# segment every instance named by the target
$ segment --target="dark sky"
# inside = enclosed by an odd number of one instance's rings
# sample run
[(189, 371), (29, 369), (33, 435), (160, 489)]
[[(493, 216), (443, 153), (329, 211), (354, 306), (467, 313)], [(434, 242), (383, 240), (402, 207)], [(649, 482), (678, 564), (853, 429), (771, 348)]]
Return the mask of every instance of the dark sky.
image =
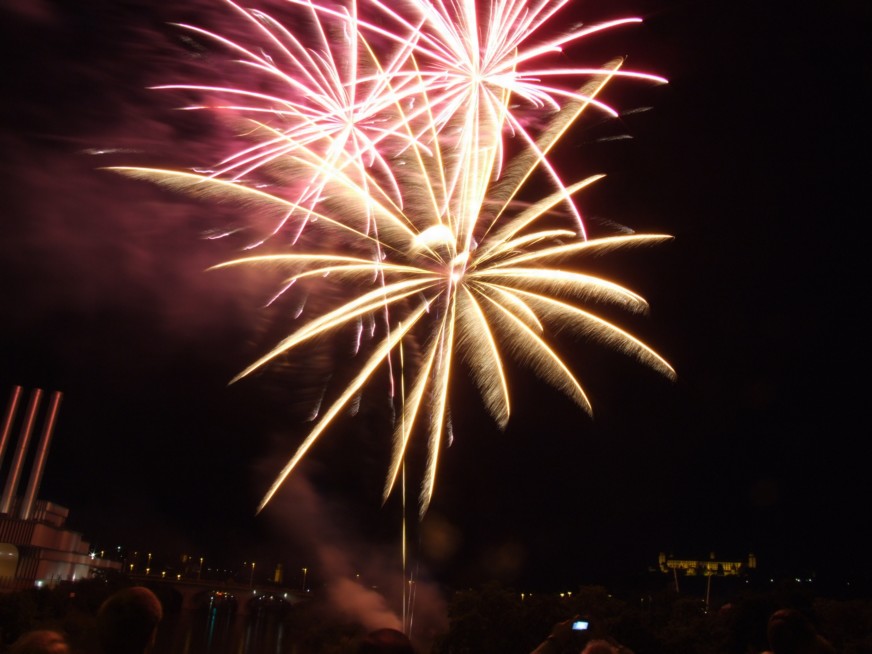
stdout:
[[(659, 72), (671, 80), (665, 87), (623, 86), (613, 99), (622, 110), (651, 106), (617, 121), (584, 123), (560, 159), (609, 176), (579, 201), (592, 223), (674, 234), (670, 244), (603, 258), (603, 270), (650, 300), (651, 314), (629, 325), (673, 364), (679, 377), (674, 384), (613, 352), (579, 342), (572, 356), (595, 404), (593, 420), (523, 371), (514, 376), (517, 412), (504, 434), (487, 423), (469, 385), (459, 384), (454, 401), (455, 444), (445, 453), (433, 506), (422, 528), (421, 564), (440, 580), (464, 584), (490, 578), (536, 587), (573, 586), (646, 568), (662, 549), (683, 556), (744, 557), (753, 550), (765, 564), (825, 571), (845, 562), (867, 574), (870, 524), (864, 345), (867, 334), (858, 250), (866, 214), (859, 187), (869, 161), (864, 146), (870, 12), (863, 3), (625, 1), (578, 3), (569, 12), (597, 18), (640, 13), (646, 24), (596, 41), (596, 53), (629, 55), (629, 66)], [(166, 7), (141, 0), (70, 2), (7, 0), (0, 5), (3, 95), (0, 105), (0, 169), (3, 191), (0, 273), (4, 310), (0, 339), (0, 392), (5, 398), (14, 384), (65, 392), (41, 496), (71, 508), (71, 524), (100, 545), (172, 546), (215, 557), (284, 557), (290, 567), (307, 564), (320, 537), (347, 548), (352, 562), (374, 548), (395, 549), (400, 520), (396, 500), (379, 507), (390, 434), (387, 413), (377, 400), (327, 434), (274, 505), (255, 518), (258, 498), (306, 430), (303, 407), (313, 392), (306, 369), (269, 373), (227, 387), (227, 382), (269, 344), (275, 327), (261, 316), (266, 287), (249, 277), (202, 271), (233, 254), (229, 245), (202, 236), (235, 221), (234, 212), (100, 171), (104, 165), (194, 165), (209, 162), (226, 129), (201, 112), (173, 112), (179, 99), (145, 88), (206, 70), (208, 65), (167, 21), (221, 24), (224, 8), (203, 0)]]

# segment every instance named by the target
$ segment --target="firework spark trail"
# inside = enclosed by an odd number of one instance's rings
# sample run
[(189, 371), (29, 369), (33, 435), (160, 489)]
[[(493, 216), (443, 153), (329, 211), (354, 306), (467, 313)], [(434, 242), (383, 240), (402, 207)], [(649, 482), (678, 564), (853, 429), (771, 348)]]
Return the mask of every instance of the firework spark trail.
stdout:
[[(412, 5), (419, 15), (420, 28), (378, 0), (372, 0), (385, 15), (416, 34), (414, 53), (423, 63), (426, 91), (432, 103), (440, 107), (434, 120), (436, 130), (440, 132), (460, 115), (464, 116), (457, 128), (467, 138), (481, 132), (482, 115), (491, 126), (485, 133), (498, 134), (507, 127), (536, 150), (536, 139), (524, 126), (522, 120), (503, 102), (507, 96), (524, 101), (529, 106), (558, 110), (568, 101), (596, 107), (613, 116), (619, 115), (609, 105), (596, 99), (597, 93), (542, 83), (542, 77), (573, 78), (603, 75), (635, 78), (661, 83), (667, 82), (663, 77), (635, 71), (619, 71), (617, 66), (602, 68), (577, 67), (525, 69), (525, 65), (545, 55), (560, 51), (568, 44), (616, 27), (641, 22), (637, 17), (614, 20), (588, 27), (570, 30), (567, 34), (528, 46), (528, 42), (542, 25), (567, 3), (548, 0), (529, 3), (522, 0), (505, 0), (492, 3), (484, 26), (478, 21), (476, 1), (468, 0), (448, 7), (442, 1), (413, 0)], [(541, 151), (538, 158), (557, 187), (563, 188), (563, 182)], [(566, 207), (575, 215), (583, 235), (584, 224), (576, 208), (565, 194)], [(465, 169), (462, 160), (450, 174), (454, 185)], [(469, 149), (479, 149), (489, 146), (472, 137)], [(502, 140), (497, 139), (493, 145), (499, 149), (498, 161), (503, 161)]]
[[(196, 91), (215, 96), (230, 96), (238, 100), (233, 105), (220, 101), (184, 107), (238, 113), (251, 121), (250, 136), (256, 144), (226, 156), (210, 174), (214, 177), (240, 181), (259, 169), (268, 167), (296, 154), (321, 157), (322, 165), (314, 167), (302, 184), (297, 181), (294, 202), (302, 216), (297, 238), (311, 216), (308, 210), (319, 203), (326, 181), (335, 169), (357, 168), (357, 179), (367, 179), (365, 168), (376, 168), (384, 181), (380, 188), (390, 189), (396, 202), (402, 202), (400, 191), (393, 179), (392, 168), (384, 153), (393, 150), (384, 141), (409, 139), (388, 115), (397, 101), (396, 91), (388, 87), (410, 52), (408, 46), (397, 50), (388, 61), (377, 60), (357, 27), (356, 4), (352, 4), (353, 11), (338, 15), (341, 24), (328, 26), (316, 19), (312, 45), (307, 46), (279, 22), (264, 12), (242, 8), (229, 0), (223, 0), (266, 40), (256, 50), (211, 31), (183, 23), (177, 26), (212, 41), (242, 57), (236, 62), (279, 87), (274, 94), (239, 87), (192, 84), (163, 85), (155, 88)], [(249, 247), (255, 247), (281, 231), (293, 214), (289, 212), (278, 221), (270, 232)], [(297, 2), (316, 17), (320, 15), (312, 2)]]
[[(252, 136), (259, 142), (225, 158), (212, 174), (236, 179), (276, 162), (307, 145), (325, 160), (325, 167), (313, 170), (293, 201), (304, 209), (316, 205), (321, 196), (330, 168), (358, 167), (359, 178), (365, 178), (363, 167), (378, 168), (382, 188), (390, 188), (396, 202), (402, 202), (390, 159), (414, 140), (419, 143), (442, 136), (448, 128), (464, 140), (447, 174), (449, 192), (459, 184), (473, 153), (491, 145), (499, 149), (496, 161), (503, 162), (501, 130), (507, 128), (532, 145), (536, 142), (517, 114), (505, 105), (507, 95), (531, 107), (557, 109), (568, 101), (585, 103), (617, 116), (617, 111), (581, 89), (543, 83), (543, 78), (569, 79), (603, 74), (664, 82), (662, 77), (640, 72), (588, 67), (526, 68), (529, 64), (574, 42), (613, 28), (640, 22), (633, 16), (573, 30), (544, 42), (528, 44), (542, 25), (567, 3), (547, 0), (531, 3), (514, 0), (495, 1), (483, 26), (476, 19), (475, 2), (464, 2), (462, 9), (416, 0), (404, 8), (414, 16), (405, 16), (378, 0), (369, 3), (373, 19), (360, 18), (358, 5), (315, 4), (312, 0), (287, 0), (315, 19), (309, 46), (273, 18), (261, 11), (243, 9), (229, 0), (223, 0), (264, 38), (256, 49), (192, 25), (181, 25), (243, 57), (237, 62), (280, 87), (273, 94), (233, 86), (169, 85), (163, 87), (239, 97), (245, 104), (212, 103), (187, 108), (233, 111), (252, 117)], [(386, 57), (378, 57), (364, 36), (364, 32), (392, 44)], [(541, 152), (540, 161), (558, 188), (564, 183)], [(256, 245), (280, 232), (292, 215), (285, 215)], [(575, 215), (582, 233), (585, 225), (566, 194), (566, 208)], [(397, 27), (391, 31), (379, 25), (387, 18)], [(418, 103), (398, 116), (399, 105)], [(308, 221), (304, 210), (297, 236)], [(479, 27), (485, 30), (483, 40), (478, 35)]]
[[(234, 200), (247, 208), (274, 216), (281, 227), (294, 218), (312, 236), (286, 250), (243, 257), (215, 267), (258, 266), (285, 271), (281, 292), (327, 278), (344, 290), (233, 379), (240, 379), (320, 337), (349, 333), (354, 343), (353, 376), (335, 398), (324, 397), (314, 425), (259, 504), (262, 509), (313, 445), (384, 367), (393, 386), (403, 389), (384, 494), (391, 492), (415, 432), (425, 431), (428, 455), (419, 503), (422, 516), (431, 501), (448, 422), (452, 381), (461, 361), (481, 395), (484, 407), (502, 429), (511, 415), (510, 383), (504, 366), (507, 358), (523, 364), (590, 413), (591, 401), (573, 371), (551, 341), (553, 333), (564, 329), (613, 346), (667, 376), (675, 372), (656, 352), (620, 327), (591, 312), (590, 303), (606, 303), (638, 314), (648, 307), (638, 294), (583, 269), (594, 254), (667, 240), (665, 235), (624, 235), (587, 239), (570, 198), (603, 176), (564, 184), (548, 155), (588, 107), (605, 107), (597, 98), (608, 83), (622, 74), (619, 61), (603, 67), (524, 71), (524, 65), (565, 44), (632, 19), (581, 29), (545, 43), (526, 45), (534, 34), (565, 2), (496, 0), (487, 16), (479, 16), (472, 0), (450, 5), (413, 0), (402, 15), (376, 0), (364, 5), (399, 26), (393, 33), (361, 17), (359, 3), (321, 5), (309, 0), (287, 0), (314, 20), (316, 49), (309, 48), (273, 18), (223, 0), (255, 25), (267, 44), (280, 47), (282, 61), (209, 33), (210, 37), (244, 56), (244, 63), (281, 81), (289, 90), (289, 98), (229, 88), (199, 86), (252, 99), (243, 111), (268, 113), (269, 105), (279, 106), (276, 125), (256, 120), (255, 144), (225, 159), (214, 173), (194, 173), (123, 167), (117, 171), (198, 195)], [(533, 105), (558, 109), (544, 129), (534, 135), (524, 129), (510, 102), (519, 99)], [(537, 83), (549, 75), (594, 75), (589, 83), (574, 91)], [(538, 176), (550, 180), (554, 190), (530, 203), (517, 200)], [(418, 358), (402, 357), (404, 346), (422, 344)], [(258, 172), (271, 181), (256, 188), (246, 176)], [(329, 37), (339, 26), (344, 37), (333, 42)], [(513, 136), (511, 159), (504, 140)]]

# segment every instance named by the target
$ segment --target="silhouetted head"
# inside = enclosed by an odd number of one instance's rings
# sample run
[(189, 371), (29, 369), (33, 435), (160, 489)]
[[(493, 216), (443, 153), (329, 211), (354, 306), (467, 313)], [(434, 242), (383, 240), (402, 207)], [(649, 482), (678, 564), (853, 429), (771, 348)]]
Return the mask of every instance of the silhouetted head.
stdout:
[(619, 650), (606, 640), (595, 639), (588, 642), (581, 654), (618, 654)]
[(161, 603), (151, 591), (143, 587), (131, 587), (119, 591), (108, 598), (101, 606), (97, 615), (97, 632), (104, 654), (141, 654), (153, 644), (157, 627), (163, 615)]
[(395, 629), (385, 628), (371, 632), (361, 640), (357, 650), (358, 654), (414, 654), (411, 642), (407, 636), (402, 632)]
[(800, 611), (789, 609), (781, 609), (772, 614), (769, 620), (767, 631), (770, 647), (774, 654), (827, 654), (835, 652), (834, 648), (823, 638), (816, 631), (809, 617)]
[(58, 632), (50, 630), (36, 630), (24, 634), (17, 639), (12, 645), (9, 650), (9, 654), (69, 654), (69, 647), (64, 636)]

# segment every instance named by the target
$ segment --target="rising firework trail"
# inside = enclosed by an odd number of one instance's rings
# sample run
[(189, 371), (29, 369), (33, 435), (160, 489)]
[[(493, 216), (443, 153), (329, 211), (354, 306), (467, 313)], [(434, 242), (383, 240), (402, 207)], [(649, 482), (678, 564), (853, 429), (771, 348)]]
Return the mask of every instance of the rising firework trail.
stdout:
[[(254, 36), (249, 44), (189, 25), (183, 28), (232, 52), (258, 85), (174, 85), (213, 99), (188, 108), (208, 109), (243, 118), (252, 144), (228, 156), (211, 170), (194, 172), (125, 167), (114, 170), (197, 195), (237, 201), (256, 216), (269, 216), (269, 228), (250, 241), (263, 250), (215, 267), (251, 266), (283, 271), (283, 293), (331, 281), (343, 290), (303, 316), (291, 333), (234, 378), (234, 382), (321, 338), (355, 335), (353, 374), (336, 397), (324, 397), (323, 411), (260, 503), (261, 510), (322, 434), (352, 405), (363, 389), (386, 370), (398, 411), (384, 497), (395, 485), (414, 433), (425, 433), (428, 457), (419, 501), (423, 515), (433, 495), (440, 456), (450, 429), (450, 399), (454, 376), (468, 372), (479, 391), (484, 407), (502, 429), (508, 423), (512, 404), (506, 361), (521, 363), (590, 413), (592, 404), (571, 365), (560, 355), (552, 337), (565, 330), (609, 344), (671, 378), (675, 373), (665, 360), (636, 337), (592, 311), (592, 305), (606, 303), (638, 314), (648, 308), (641, 296), (592, 272), (592, 259), (605, 252), (669, 240), (662, 234), (588, 237), (572, 198), (602, 177), (565, 182), (548, 155), (586, 110), (614, 111), (598, 98), (606, 86), (620, 76), (659, 81), (655, 75), (624, 71), (620, 59), (598, 68), (545, 67), (545, 55), (593, 34), (639, 20), (633, 18), (572, 30), (564, 35), (537, 42), (537, 31), (567, 2), (495, 0), (483, 11), (472, 1), (413, 0), (393, 9), (379, 0), (341, 3), (288, 0), (310, 27), (303, 36), (273, 16), (223, 0)], [(524, 117), (526, 112), (549, 112), (549, 119), (537, 130)], [(573, 77), (587, 80), (569, 88), (561, 85)]]

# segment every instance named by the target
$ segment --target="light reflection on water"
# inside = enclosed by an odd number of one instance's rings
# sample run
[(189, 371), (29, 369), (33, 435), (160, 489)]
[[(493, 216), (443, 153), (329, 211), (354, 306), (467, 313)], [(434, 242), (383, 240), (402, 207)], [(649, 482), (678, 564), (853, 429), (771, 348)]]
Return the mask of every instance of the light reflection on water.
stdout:
[(163, 654), (287, 654), (292, 648), (292, 644), (285, 642), (286, 625), (280, 611), (256, 610), (246, 614), (226, 607), (207, 607), (196, 610), (184, 611), (174, 616), (168, 616), (160, 626), (154, 651)]

